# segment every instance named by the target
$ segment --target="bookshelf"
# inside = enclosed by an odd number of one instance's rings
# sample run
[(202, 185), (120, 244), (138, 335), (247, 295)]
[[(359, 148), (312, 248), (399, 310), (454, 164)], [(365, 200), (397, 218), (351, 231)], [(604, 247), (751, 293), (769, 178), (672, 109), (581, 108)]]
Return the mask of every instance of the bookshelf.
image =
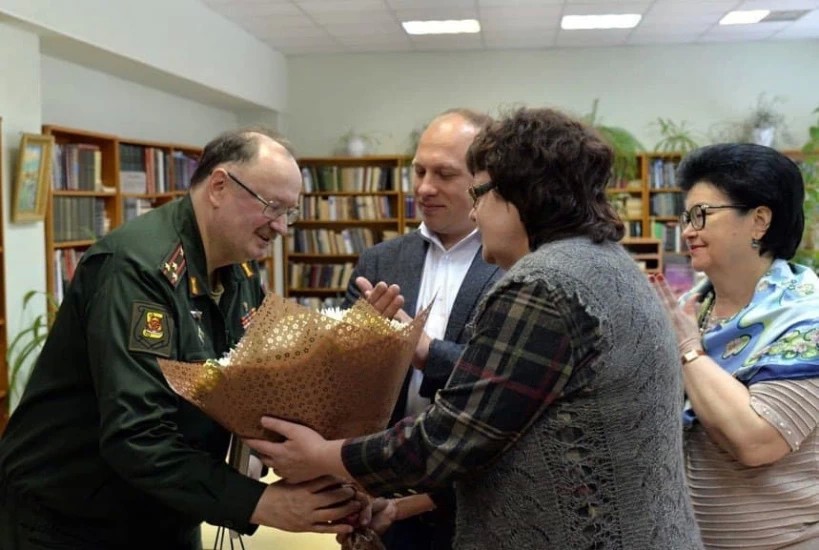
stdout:
[(200, 151), (197, 147), (167, 143), (133, 140), (107, 134), (52, 125), (44, 125), (42, 133), (54, 136), (56, 145), (52, 165), (52, 187), (49, 193), (45, 224), (46, 273), (47, 291), (59, 302), (82, 254), (97, 239), (131, 218), (185, 194)]
[(299, 159), (304, 183), (304, 191), (301, 198), (301, 219), (294, 224), (287, 237), (283, 253), (284, 269), (285, 295), (311, 307), (337, 304), (343, 298), (347, 283), (360, 253), (368, 247), (403, 233), (417, 225), (410, 175), (411, 157), (386, 155), (362, 157), (315, 157)]
[(642, 237), (626, 237), (620, 243), (626, 248), (642, 270), (647, 273), (663, 273), (663, 256), (662, 243), (659, 239)]
[[(9, 415), (10, 397), (8, 364), (6, 360), (7, 342), (7, 331), (5, 297), (5, 243), (3, 233), (3, 218), (4, 214), (2, 192), (0, 191), (0, 435), (4, 431)], [(4, 187), (2, 179), (3, 169), (2, 155), (4, 150), (2, 140), (2, 117), (0, 117), (0, 189)]]
[(683, 195), (675, 181), (675, 171), (682, 157), (679, 153), (664, 153), (642, 152), (637, 155), (637, 179), (627, 182), (616, 182), (607, 189), (608, 196), (626, 226), (626, 237), (621, 242), (644, 270), (648, 273), (661, 273), (664, 268), (664, 257), (670, 255), (687, 255), (677, 220), (683, 206)]

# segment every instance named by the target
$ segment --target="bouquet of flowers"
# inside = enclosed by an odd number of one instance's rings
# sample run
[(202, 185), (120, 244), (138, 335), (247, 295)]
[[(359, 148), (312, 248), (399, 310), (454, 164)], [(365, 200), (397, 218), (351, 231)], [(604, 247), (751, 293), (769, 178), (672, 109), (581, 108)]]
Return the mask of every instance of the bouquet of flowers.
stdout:
[(159, 359), (160, 368), (173, 390), (232, 432), (244, 438), (271, 437), (260, 425), (261, 416), (274, 416), (307, 425), (329, 439), (345, 438), (377, 432), (386, 428), (428, 313), (428, 308), (408, 324), (386, 319), (363, 299), (347, 310), (315, 311), (273, 294), (268, 294), (239, 343), (225, 358), (198, 363), (187, 363)]

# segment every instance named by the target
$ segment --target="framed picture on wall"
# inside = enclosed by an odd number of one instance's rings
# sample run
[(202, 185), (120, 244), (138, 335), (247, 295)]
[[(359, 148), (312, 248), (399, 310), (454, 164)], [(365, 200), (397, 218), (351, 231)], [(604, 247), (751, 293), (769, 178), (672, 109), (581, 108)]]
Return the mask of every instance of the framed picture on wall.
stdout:
[(44, 219), (47, 206), (49, 181), (51, 172), (51, 163), (54, 140), (53, 136), (34, 134), (23, 134), (20, 147), (17, 177), (15, 183), (12, 199), (11, 213), (13, 222), (39, 221)]

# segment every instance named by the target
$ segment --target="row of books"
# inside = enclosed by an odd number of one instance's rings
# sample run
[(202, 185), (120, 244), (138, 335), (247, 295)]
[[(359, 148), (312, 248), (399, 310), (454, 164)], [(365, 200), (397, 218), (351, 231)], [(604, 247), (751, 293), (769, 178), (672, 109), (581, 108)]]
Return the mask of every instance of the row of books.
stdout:
[(651, 160), (649, 174), (649, 187), (652, 189), (667, 189), (676, 187), (676, 171), (679, 161), (658, 158)]
[(415, 218), (417, 217), (415, 196), (408, 195), (404, 197), (404, 218)]
[(154, 194), (185, 190), (189, 188), (189, 182), (197, 163), (197, 159), (179, 151), (172, 152), (159, 148), (125, 144), (120, 144), (120, 189), (123, 193), (134, 194)]
[(624, 238), (637, 238), (642, 237), (642, 221), (625, 221), (624, 223), (625, 231)]
[(354, 265), (351, 261), (341, 264), (319, 264), (291, 263), (289, 267), (289, 285), (290, 289), (340, 289), (345, 288), (354, 270)]
[(114, 192), (113, 186), (104, 186), (102, 178), (102, 154), (99, 146), (93, 144), (79, 143), (69, 143), (67, 144), (58, 144), (53, 148), (52, 159), (52, 188), (56, 190), (78, 190), (103, 192), (107, 191)]
[(396, 235), (396, 231), (383, 231), (382, 239), (377, 241), (371, 228), (347, 228), (342, 230), (318, 229), (294, 229), (292, 238), (288, 240), (288, 249), (290, 253), (320, 254), (359, 254), (376, 243)]
[(73, 278), (76, 268), (85, 250), (86, 249), (59, 249), (54, 252), (54, 279), (55, 283), (54, 296), (57, 303), (61, 303), (66, 289)]
[(616, 189), (626, 191), (634, 191), (639, 192), (642, 188), (642, 181), (639, 179), (631, 180), (627, 180), (620, 178), (612, 178), (607, 187), (610, 189)]
[(123, 202), (124, 210), (123, 208), (124, 221), (126, 222), (145, 213), (150, 211), (154, 208), (153, 204), (150, 200), (131, 197), (126, 197)]
[(675, 222), (658, 222), (654, 221), (652, 224), (652, 233), (654, 237), (660, 240), (663, 244), (663, 250), (670, 253), (681, 254), (687, 252), (687, 247), (683, 238), (681, 226)]
[(624, 193), (620, 193), (609, 196), (609, 201), (612, 206), (619, 217), (624, 221), (631, 219), (640, 219), (642, 216), (642, 200), (639, 196), (635, 196)]
[(332, 195), (328, 196), (302, 196), (300, 210), (302, 219), (309, 220), (378, 220), (395, 218), (392, 200), (394, 196), (380, 195), (369, 195), (341, 196)]
[(662, 193), (653, 195), (650, 200), (650, 215), (654, 216), (669, 217), (678, 216), (684, 207), (683, 196), (679, 193)]
[(355, 166), (351, 167), (332, 165), (306, 166), (302, 168), (304, 192), (368, 192), (397, 190), (404, 187), (404, 180), (409, 180), (408, 167), (374, 166)]
[(53, 220), (54, 242), (60, 242), (82, 240), (93, 240), (106, 234), (110, 229), (111, 221), (105, 208), (105, 199), (96, 197), (80, 197), (54, 196), (53, 201)]

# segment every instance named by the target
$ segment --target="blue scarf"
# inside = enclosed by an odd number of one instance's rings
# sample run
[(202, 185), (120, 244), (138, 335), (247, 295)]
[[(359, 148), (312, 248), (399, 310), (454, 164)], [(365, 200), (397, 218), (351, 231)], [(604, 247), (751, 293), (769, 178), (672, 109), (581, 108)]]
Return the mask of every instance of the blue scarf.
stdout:
[[(819, 377), (819, 277), (809, 268), (777, 259), (760, 279), (750, 302), (733, 317), (706, 330), (702, 338), (703, 350), (725, 370), (746, 385), (772, 380), (798, 380)], [(699, 294), (704, 298), (697, 318), (701, 323), (715, 297), (711, 285), (706, 279), (679, 299), (682, 304), (693, 294)], [(684, 415), (684, 424), (689, 425), (697, 418), (688, 403)]]

